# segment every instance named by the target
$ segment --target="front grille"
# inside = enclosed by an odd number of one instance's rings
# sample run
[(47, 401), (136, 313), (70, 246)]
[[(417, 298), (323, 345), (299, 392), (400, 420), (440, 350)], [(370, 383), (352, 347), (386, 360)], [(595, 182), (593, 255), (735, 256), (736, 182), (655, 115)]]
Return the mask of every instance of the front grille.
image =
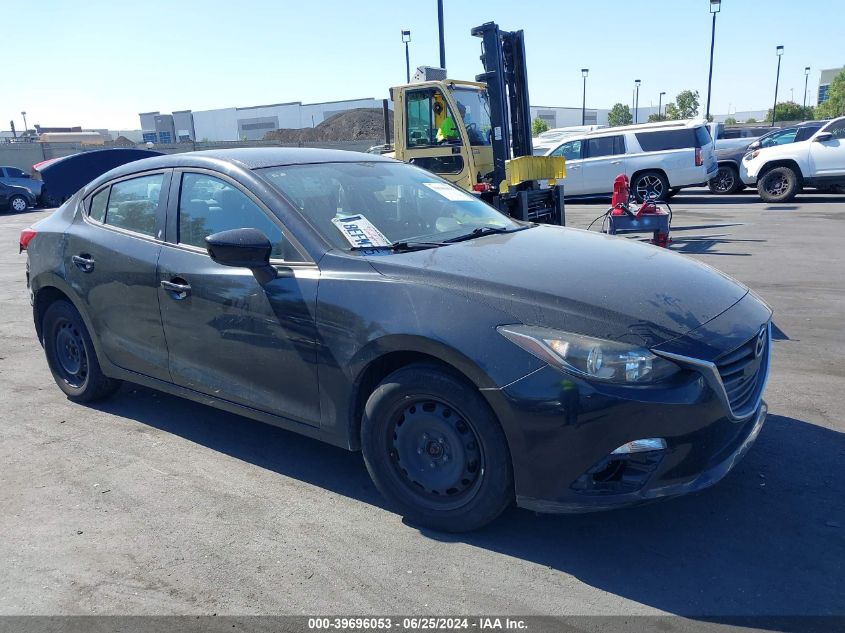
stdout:
[(761, 391), (761, 386), (766, 377), (767, 360), (769, 352), (769, 340), (768, 331), (765, 327), (758, 335), (748, 341), (738, 348), (718, 358), (715, 364), (721, 378), (726, 395), (732, 411), (738, 415), (754, 407)]

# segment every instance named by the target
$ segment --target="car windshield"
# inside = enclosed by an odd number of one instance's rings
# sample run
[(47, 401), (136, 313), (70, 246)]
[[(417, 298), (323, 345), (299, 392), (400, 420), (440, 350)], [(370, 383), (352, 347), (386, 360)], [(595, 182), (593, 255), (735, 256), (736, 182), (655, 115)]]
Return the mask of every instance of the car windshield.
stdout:
[(478, 229), (515, 230), (524, 226), (499, 212), (477, 198), (429, 172), (413, 166), (396, 162), (345, 162), (280, 166), (256, 170), (287, 198), (300, 212), (313, 228), (337, 248), (348, 249), (361, 246), (344, 227), (344, 220), (361, 218), (356, 224), (367, 231), (373, 245), (382, 246), (411, 241), (441, 242), (479, 233)]
[(455, 100), (462, 115), (469, 139), (471, 145), (491, 145), (491, 124), (488, 95), (485, 89), (453, 86), (451, 90), (452, 95)]

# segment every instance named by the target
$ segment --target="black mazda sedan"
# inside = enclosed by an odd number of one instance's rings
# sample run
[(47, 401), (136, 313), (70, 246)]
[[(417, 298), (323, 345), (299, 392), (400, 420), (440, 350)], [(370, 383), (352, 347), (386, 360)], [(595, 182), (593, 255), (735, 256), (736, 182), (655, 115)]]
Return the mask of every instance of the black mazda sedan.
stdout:
[(49, 217), (21, 233), (36, 330), (56, 382), (72, 401), (87, 402), (110, 396), (125, 379), (359, 451), (376, 486), (397, 510), (419, 525), (450, 531), (472, 530), (494, 520), (510, 503), (542, 512), (576, 512), (606, 509), (696, 491), (717, 482), (737, 463), (759, 434), (767, 409), (762, 396), (769, 368), (771, 309), (745, 287), (710, 267), (660, 248), (602, 234), (514, 221), (472, 196), (419, 168), (374, 155), (324, 150), (260, 148), (190, 153), (144, 159), (116, 168), (92, 181)]

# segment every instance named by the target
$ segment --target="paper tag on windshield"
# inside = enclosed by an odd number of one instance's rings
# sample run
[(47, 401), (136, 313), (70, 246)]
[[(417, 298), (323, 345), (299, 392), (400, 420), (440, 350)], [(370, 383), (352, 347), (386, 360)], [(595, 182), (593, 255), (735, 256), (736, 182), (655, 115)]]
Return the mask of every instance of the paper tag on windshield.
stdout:
[(463, 191), (445, 183), (431, 182), (420, 183), (433, 191), (452, 201), (460, 201), (475, 200), (475, 198), (469, 194)]
[(332, 219), (333, 224), (337, 227), (352, 246), (358, 248), (389, 246), (390, 242), (371, 222), (361, 214), (339, 218)]

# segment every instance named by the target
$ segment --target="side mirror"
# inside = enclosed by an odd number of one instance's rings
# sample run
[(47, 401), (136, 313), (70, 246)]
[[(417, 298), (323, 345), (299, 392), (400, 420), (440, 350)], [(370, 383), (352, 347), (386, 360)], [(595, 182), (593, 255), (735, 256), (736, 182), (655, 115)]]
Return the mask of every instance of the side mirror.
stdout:
[(759, 149), (761, 146), (761, 142), (758, 140), (751, 142), (747, 148), (749, 150)]
[(220, 232), (206, 237), (207, 250), (212, 260), (223, 265), (251, 269), (260, 283), (265, 283), (277, 277), (276, 269), (269, 264), (272, 247), (269, 240), (262, 231), (252, 228), (239, 228)]
[(813, 140), (815, 142), (824, 142), (829, 141), (833, 139), (833, 134), (829, 132), (823, 132), (816, 135)]

